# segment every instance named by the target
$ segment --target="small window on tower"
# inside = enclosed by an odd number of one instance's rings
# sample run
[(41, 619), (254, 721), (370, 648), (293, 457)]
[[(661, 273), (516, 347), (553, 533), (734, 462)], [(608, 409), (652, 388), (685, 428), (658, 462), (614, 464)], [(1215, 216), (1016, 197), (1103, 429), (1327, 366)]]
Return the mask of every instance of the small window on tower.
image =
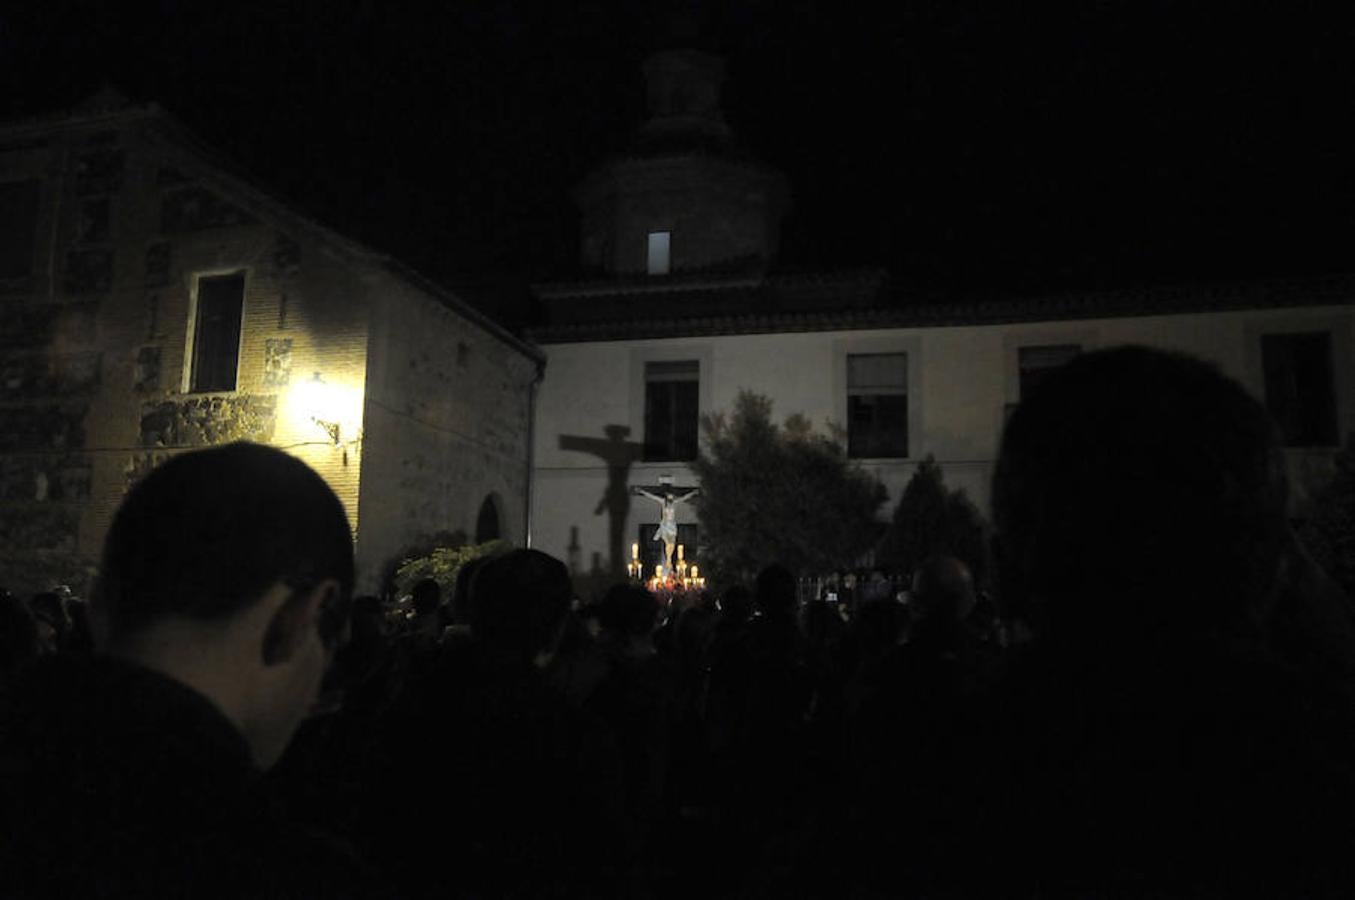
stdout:
[(648, 233), (647, 262), (647, 275), (663, 275), (670, 273), (670, 247), (671, 231), (657, 231)]

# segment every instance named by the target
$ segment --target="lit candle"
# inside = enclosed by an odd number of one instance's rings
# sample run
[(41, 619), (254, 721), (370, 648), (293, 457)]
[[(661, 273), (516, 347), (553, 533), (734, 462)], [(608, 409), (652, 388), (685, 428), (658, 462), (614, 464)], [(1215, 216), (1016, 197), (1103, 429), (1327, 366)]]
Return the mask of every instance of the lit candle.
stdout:
[(632, 543), (632, 560), (638, 560), (638, 543)]
[(662, 579), (662, 572), (663, 568), (661, 564), (655, 564), (655, 579)]
[(677, 548), (678, 552), (678, 558), (681, 562), (684, 558), (684, 545), (679, 544)]
[(697, 579), (699, 575), (699, 567), (695, 565), (691, 566), (691, 576), (693, 579)]

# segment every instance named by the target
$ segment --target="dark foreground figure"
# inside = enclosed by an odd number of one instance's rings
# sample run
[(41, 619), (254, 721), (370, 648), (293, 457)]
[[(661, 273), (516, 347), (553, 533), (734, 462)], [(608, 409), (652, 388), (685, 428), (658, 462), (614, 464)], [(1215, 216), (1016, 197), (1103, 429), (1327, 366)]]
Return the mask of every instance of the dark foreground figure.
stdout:
[[(0, 666), (10, 690), (0, 713), (0, 892), (26, 897), (329, 897), (371, 893), (369, 871), (341, 846), (293, 823), (339, 830), (378, 872), (378, 887), (402, 897), (544, 898), (957, 897), (1044, 898), (1355, 897), (1355, 634), (1348, 604), (1310, 563), (1288, 530), (1283, 460), (1263, 408), (1211, 366), (1172, 354), (1129, 348), (1085, 355), (1048, 379), (1010, 419), (993, 485), (1002, 618), (1032, 640), (1003, 650), (967, 566), (941, 557), (920, 567), (908, 610), (883, 596), (861, 600), (849, 624), (825, 603), (795, 611), (795, 578), (776, 564), (711, 605), (698, 604), (659, 631), (652, 596), (621, 587), (596, 609), (597, 638), (575, 606), (565, 565), (536, 551), (516, 551), (467, 567), (457, 591), (455, 626), (437, 638), (431, 591), (423, 630), (390, 641), (378, 602), (361, 602), (354, 640), (328, 679), (344, 701), (307, 718), (340, 635), (353, 570), (344, 511), (316, 474), (276, 451), (240, 445), (176, 458), (133, 490), (111, 529), (95, 606), (104, 655), (33, 659), (33, 622), (10, 604), (15, 665)], [(270, 787), (289, 803), (285, 817), (267, 800)]]
[(931, 764), (895, 776), (928, 789), (895, 792), (918, 799), (916, 807), (865, 823), (865, 879), (872, 893), (1033, 897), (1351, 897), (1355, 831), (1355, 791), (1348, 610), (1328, 607), (1287, 530), (1284, 466), (1267, 414), (1241, 387), (1202, 362), (1146, 349), (1126, 348), (1083, 356), (1055, 374), (1013, 415), (1006, 430), (993, 490), (1001, 596), (1008, 615), (1027, 621), (1035, 635), (943, 723), (934, 721), (952, 755), (910, 754)]
[(275, 449), (241, 444), (176, 457), (136, 485), (118, 512), (106, 542), (94, 612), (103, 634), (100, 656), (56, 655), (28, 667), (11, 686), (0, 713), (0, 895), (19, 897), (317, 897), (370, 895), (372, 883), (366, 869), (341, 845), (290, 824), (267, 799), (261, 773), (277, 760), (318, 694), (353, 583), (352, 544), (343, 507), (321, 478), (300, 462)]

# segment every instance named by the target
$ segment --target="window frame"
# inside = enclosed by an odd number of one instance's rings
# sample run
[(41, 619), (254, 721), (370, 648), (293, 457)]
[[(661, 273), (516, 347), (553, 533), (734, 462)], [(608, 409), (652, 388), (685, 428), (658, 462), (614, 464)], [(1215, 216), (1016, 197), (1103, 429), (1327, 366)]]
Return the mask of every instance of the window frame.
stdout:
[[(243, 365), (247, 306), (252, 276), (251, 267), (232, 266), (219, 269), (195, 271), (192, 276), (189, 304), (181, 386), (182, 394), (211, 394), (234, 393), (240, 391), (241, 373)], [(194, 369), (200, 309), (200, 288), (203, 280), (237, 275), (241, 277), (240, 311), (233, 384), (229, 389), (200, 390), (194, 388)]]
[[(701, 401), (701, 365), (699, 359), (676, 359), (672, 360), (649, 360), (644, 363), (642, 440), (641, 458), (645, 462), (675, 462), (686, 463), (692, 461), (699, 452)], [(673, 427), (666, 450), (666, 455), (651, 455), (650, 424), (650, 387), (656, 384), (692, 384), (695, 397), (695, 418), (692, 424), (693, 434), (692, 456), (678, 456), (677, 409), (672, 409)], [(692, 367), (692, 377), (673, 377), (663, 378), (651, 377), (651, 366), (672, 366), (681, 365)], [(676, 390), (672, 399), (676, 406)], [(674, 375), (686, 375), (685, 371)]]
[(832, 387), (832, 421), (841, 426), (843, 454), (849, 453), (848, 434), (848, 356), (901, 353), (907, 356), (907, 401), (908, 457), (848, 457), (875, 466), (885, 467), (903, 465), (925, 455), (923, 420), (926, 402), (926, 372), (924, 364), (924, 347), (921, 332), (868, 336), (851, 335), (835, 338), (832, 345), (833, 364)]
[[(847, 352), (846, 357), (846, 405), (847, 411), (846, 422), (847, 456), (851, 459), (907, 460), (912, 457), (912, 432), (910, 396), (911, 392), (909, 379), (911, 362), (910, 354), (904, 350), (885, 352)], [(902, 453), (878, 454), (866, 454), (853, 452), (852, 425), (852, 398), (856, 397), (903, 396), (903, 418)], [(851, 383), (851, 367), (853, 359), (869, 357), (902, 357), (904, 375), (903, 386), (871, 385), (854, 388)]]
[[(647, 231), (645, 250), (645, 271), (648, 276), (664, 276), (672, 274), (672, 229), (654, 229)], [(655, 239), (661, 235), (664, 239), (662, 243), (663, 259), (663, 267), (658, 269), (655, 264)]]
[[(647, 342), (631, 347), (628, 352), (629, 379), (627, 386), (627, 409), (630, 434), (643, 443), (645, 426), (646, 388), (646, 364), (652, 362), (698, 362), (698, 429), (700, 416), (715, 408), (713, 388), (715, 373), (713, 345), (709, 342), (697, 340), (673, 340), (667, 341)], [(640, 474), (650, 469), (658, 469), (663, 473), (677, 474), (688, 466), (689, 461), (644, 461), (642, 451), (633, 471), (642, 481), (650, 476)], [(698, 453), (702, 437), (698, 431)]]

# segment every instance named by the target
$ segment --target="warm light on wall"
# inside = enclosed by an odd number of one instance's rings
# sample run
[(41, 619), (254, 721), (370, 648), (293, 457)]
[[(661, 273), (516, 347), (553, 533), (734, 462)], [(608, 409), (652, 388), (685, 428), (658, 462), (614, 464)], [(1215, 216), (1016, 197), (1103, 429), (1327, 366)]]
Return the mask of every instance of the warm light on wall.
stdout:
[(359, 427), (362, 401), (362, 389), (326, 382), (317, 370), (311, 378), (296, 385), (292, 392), (291, 403), (294, 418), (303, 422), (312, 423), (322, 429), (331, 444), (337, 447), (361, 440)]

